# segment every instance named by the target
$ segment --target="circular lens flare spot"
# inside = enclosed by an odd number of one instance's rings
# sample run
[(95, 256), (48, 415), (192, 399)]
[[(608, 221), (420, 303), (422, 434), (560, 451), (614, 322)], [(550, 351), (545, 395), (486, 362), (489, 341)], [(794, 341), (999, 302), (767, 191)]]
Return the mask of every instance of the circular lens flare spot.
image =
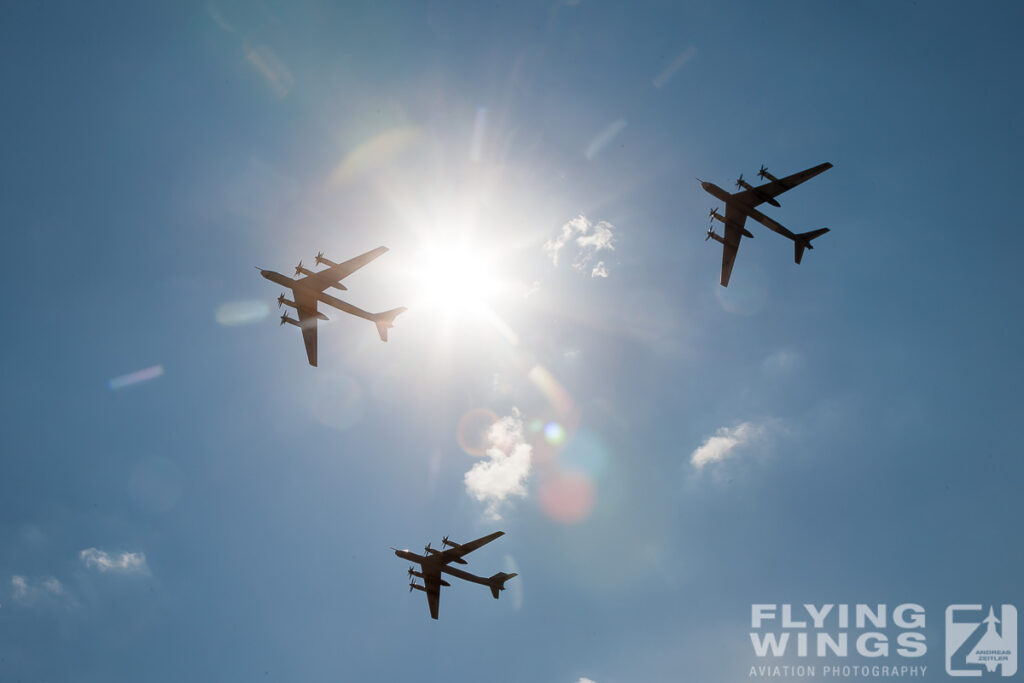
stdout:
[(543, 511), (553, 520), (565, 524), (575, 524), (585, 519), (590, 513), (594, 505), (596, 494), (594, 485), (584, 473), (567, 471), (551, 475), (541, 484), (539, 492), (539, 502)]
[(550, 444), (556, 446), (563, 444), (566, 438), (566, 430), (558, 422), (548, 422), (544, 428), (544, 436), (546, 441)]

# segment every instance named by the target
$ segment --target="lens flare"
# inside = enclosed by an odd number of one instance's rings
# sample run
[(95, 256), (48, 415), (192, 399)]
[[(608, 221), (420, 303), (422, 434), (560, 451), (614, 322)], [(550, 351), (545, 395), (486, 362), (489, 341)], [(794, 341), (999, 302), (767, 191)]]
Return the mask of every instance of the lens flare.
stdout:
[(484, 408), (478, 408), (469, 411), (460, 418), (456, 430), (456, 438), (461, 448), (469, 455), (480, 456), (485, 455), (490, 444), (486, 434), (491, 426), (499, 420), (498, 416), (494, 412)]
[(549, 422), (544, 427), (544, 436), (547, 442), (554, 446), (558, 446), (564, 443), (566, 439), (566, 430), (558, 422)]
[(584, 473), (594, 480), (599, 479), (607, 468), (609, 457), (608, 449), (602, 440), (590, 431), (580, 430), (573, 437), (562, 452), (559, 458), (560, 464), (567, 469)]
[(573, 524), (583, 521), (590, 513), (595, 502), (596, 492), (592, 481), (583, 472), (565, 471), (551, 473), (541, 482), (538, 497), (541, 508), (552, 520), (565, 524)]
[(164, 369), (162, 365), (156, 365), (147, 368), (113, 378), (108, 381), (108, 385), (111, 390), (116, 390), (128, 387), (160, 377), (164, 374)]
[(221, 305), (217, 310), (215, 314), (216, 321), (223, 326), (237, 326), (254, 323), (264, 319), (270, 314), (270, 308), (265, 302), (249, 300), (247, 301), (228, 302)]
[(528, 378), (544, 395), (556, 411), (561, 415), (570, 415), (574, 409), (574, 403), (569, 393), (546, 368), (536, 364), (528, 371)]
[(371, 174), (383, 168), (423, 138), (423, 132), (419, 127), (410, 126), (392, 129), (381, 133), (357, 146), (334, 170), (330, 179), (331, 185), (339, 187), (365, 175)]

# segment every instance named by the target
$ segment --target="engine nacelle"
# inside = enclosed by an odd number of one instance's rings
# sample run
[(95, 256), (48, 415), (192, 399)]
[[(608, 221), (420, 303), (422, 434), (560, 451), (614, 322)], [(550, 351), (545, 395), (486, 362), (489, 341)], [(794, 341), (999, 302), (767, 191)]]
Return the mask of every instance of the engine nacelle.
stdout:
[(317, 254), (315, 258), (316, 265), (321, 265), (325, 264), (330, 267), (336, 266), (338, 264), (323, 256), (323, 252), (322, 251)]
[(770, 173), (768, 171), (764, 165), (762, 164), (758, 172), (758, 176), (762, 179), (767, 179), (773, 182), (777, 181), (778, 179)]
[[(279, 308), (283, 305), (288, 306), (295, 309), (299, 309), (295, 302), (288, 299), (282, 294), (278, 299), (278, 304)], [(318, 311), (315, 317), (322, 320), (326, 321), (330, 319), (323, 313)]]
[[(426, 580), (426, 577), (423, 573), (415, 571), (411, 571), (409, 574), (416, 577)], [(446, 581), (442, 579), (439, 579), (439, 583), (443, 586), (450, 587), (451, 584)]]

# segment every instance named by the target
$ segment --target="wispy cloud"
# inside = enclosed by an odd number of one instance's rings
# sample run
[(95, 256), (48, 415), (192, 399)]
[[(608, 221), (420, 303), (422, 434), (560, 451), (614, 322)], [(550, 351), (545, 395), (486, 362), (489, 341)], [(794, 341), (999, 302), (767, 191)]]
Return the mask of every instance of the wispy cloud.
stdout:
[(591, 268), (590, 265), (598, 253), (606, 250), (613, 251), (615, 239), (614, 234), (615, 226), (607, 221), (600, 221), (595, 224), (582, 214), (565, 223), (557, 236), (548, 240), (542, 247), (557, 267), (562, 249), (569, 247), (573, 257), (572, 268), (584, 272), (590, 269), (591, 277), (608, 277), (608, 269), (603, 260)]
[(578, 679), (577, 683), (596, 683), (593, 680), (585, 677), (582, 677)]
[(762, 364), (762, 368), (766, 373), (774, 375), (784, 375), (789, 373), (796, 369), (800, 364), (801, 358), (799, 354), (791, 350), (785, 349), (780, 349), (766, 357)]
[(136, 553), (126, 552), (111, 555), (105, 551), (93, 547), (81, 550), (79, 556), (85, 567), (95, 569), (101, 572), (109, 572), (127, 574), (148, 574), (149, 570), (144, 553), (140, 552)]
[(62, 583), (54, 577), (47, 577), (40, 579), (30, 579), (20, 575), (14, 575), (11, 579), (11, 597), (16, 603), (26, 606), (30, 606), (50, 604), (74, 604), (74, 598), (67, 593)]
[(491, 519), (501, 519), (499, 508), (511, 497), (525, 498), (527, 494), (526, 483), (531, 470), (532, 447), (525, 441), (522, 420), (516, 411), (512, 416), (502, 417), (490, 427), (486, 435), (488, 446), (484, 460), (476, 463), (464, 476), (467, 492), (477, 500), (487, 504), (486, 513)]
[(719, 462), (734, 456), (737, 450), (763, 439), (767, 432), (765, 425), (747, 421), (733, 427), (722, 427), (713, 435), (706, 438), (702, 445), (691, 453), (690, 461), (698, 470), (711, 463)]

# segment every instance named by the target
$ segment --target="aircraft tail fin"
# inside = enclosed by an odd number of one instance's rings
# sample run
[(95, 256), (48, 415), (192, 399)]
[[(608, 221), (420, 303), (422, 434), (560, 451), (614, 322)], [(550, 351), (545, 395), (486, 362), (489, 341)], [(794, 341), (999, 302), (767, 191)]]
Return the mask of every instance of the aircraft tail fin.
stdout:
[(382, 341), (387, 341), (387, 330), (394, 326), (394, 319), (400, 314), (406, 311), (407, 307), (400, 307), (381, 313), (375, 314), (373, 318)]
[(503, 572), (499, 572), (488, 578), (490, 588), (492, 595), (495, 599), (498, 599), (500, 591), (505, 589), (504, 583), (508, 580), (518, 575), (517, 573), (507, 574)]
[(814, 239), (829, 232), (829, 228), (822, 228), (820, 229), (798, 234), (794, 238), (794, 253), (795, 263), (800, 264), (803, 256), (804, 249), (814, 249), (810, 242)]

